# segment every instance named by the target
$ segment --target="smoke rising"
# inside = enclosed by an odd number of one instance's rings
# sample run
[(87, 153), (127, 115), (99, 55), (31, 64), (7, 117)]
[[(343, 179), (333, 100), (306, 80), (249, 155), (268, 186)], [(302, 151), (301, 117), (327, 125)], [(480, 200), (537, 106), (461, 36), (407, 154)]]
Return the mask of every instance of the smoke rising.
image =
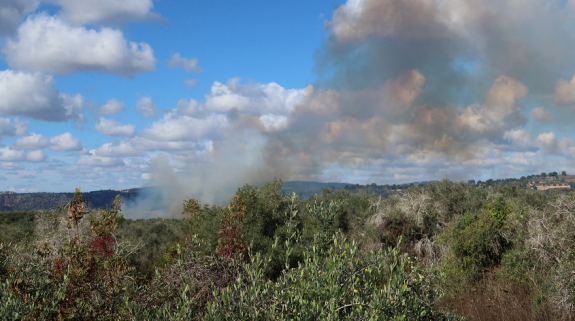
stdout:
[[(151, 161), (151, 184), (166, 184), (178, 187), (169, 203), (176, 202), (179, 207), (186, 197), (198, 197), (206, 202), (219, 203), (227, 201), (237, 187), (247, 183), (258, 183), (278, 177), (287, 180), (399, 183), (448, 177), (453, 180), (477, 178), (483, 175), (508, 177), (545, 170), (547, 155), (562, 156), (554, 164), (574, 169), (575, 143), (567, 137), (570, 133), (549, 132), (550, 125), (574, 117), (575, 91), (575, 34), (572, 29), (575, 16), (575, 1), (544, 0), (349, 0), (335, 11), (325, 25), (327, 37), (315, 54), (317, 81), (301, 90), (285, 90), (276, 84), (241, 84), (237, 78), (225, 84), (215, 83), (205, 102), (183, 100), (169, 117), (193, 117), (199, 122), (219, 118), (218, 126), (207, 126), (203, 133), (210, 132), (209, 147), (189, 155), (158, 156)], [(155, 181), (156, 177), (169, 178), (164, 182)], [(178, 213), (177, 205), (169, 212)]]

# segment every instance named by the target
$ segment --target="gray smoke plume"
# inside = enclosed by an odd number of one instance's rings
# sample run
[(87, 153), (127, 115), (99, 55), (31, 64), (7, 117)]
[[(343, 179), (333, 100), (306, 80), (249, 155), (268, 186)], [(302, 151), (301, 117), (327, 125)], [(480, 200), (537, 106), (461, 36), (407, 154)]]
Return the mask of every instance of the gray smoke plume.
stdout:
[[(483, 176), (510, 177), (546, 170), (547, 156), (557, 157), (553, 164), (574, 169), (575, 141), (559, 137), (573, 134), (568, 126), (574, 115), (575, 95), (575, 34), (572, 29), (575, 18), (575, 1), (546, 0), (349, 0), (337, 9), (325, 26), (328, 37), (315, 54), (317, 81), (303, 90), (284, 90), (276, 84), (240, 84), (238, 79), (231, 79), (227, 85), (215, 83), (205, 102), (181, 101), (171, 116), (145, 130), (145, 138), (157, 137), (179, 113), (188, 117), (181, 129), (193, 123), (194, 130), (180, 137), (211, 135), (210, 147), (203, 151), (202, 157), (174, 155), (171, 160), (163, 156), (156, 157), (151, 164), (151, 184), (176, 186), (176, 190), (164, 195), (171, 215), (177, 215), (183, 199), (195, 196), (209, 203), (225, 203), (238, 187), (247, 183), (257, 183), (279, 177), (285, 180), (403, 183), (413, 181), (449, 178), (453, 181)], [(193, 164), (180, 166), (177, 172), (167, 165), (171, 162)], [(215, 123), (216, 127), (203, 126), (201, 119)]]
[[(265, 152), (266, 162), (291, 174), (294, 179), (328, 179), (332, 173), (352, 168), (349, 174), (368, 172), (372, 179), (405, 182), (427, 173), (430, 179), (449, 177), (454, 180), (472, 177), (497, 168), (506, 171), (508, 176), (531, 171), (540, 164), (528, 159), (545, 157), (522, 154), (512, 139), (515, 131), (523, 129), (530, 122), (528, 109), (535, 104), (558, 113), (566, 113), (565, 108), (557, 105), (574, 104), (575, 96), (568, 93), (575, 86), (568, 82), (575, 73), (575, 39), (572, 26), (575, 17), (574, 2), (531, 0), (350, 0), (339, 7), (326, 25), (329, 36), (316, 54), (318, 78), (315, 93), (290, 113), (287, 127), (269, 134)], [(543, 152), (545, 140), (533, 140), (533, 148)]]

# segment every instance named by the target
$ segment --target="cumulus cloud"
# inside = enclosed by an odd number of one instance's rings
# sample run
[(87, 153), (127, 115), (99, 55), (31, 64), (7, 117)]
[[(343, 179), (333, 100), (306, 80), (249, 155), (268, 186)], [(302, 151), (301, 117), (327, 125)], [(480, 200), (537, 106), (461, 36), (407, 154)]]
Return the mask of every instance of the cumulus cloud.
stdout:
[(106, 143), (98, 147), (95, 151), (95, 155), (106, 157), (126, 157), (146, 155), (146, 152), (153, 152), (158, 151), (169, 152), (177, 157), (194, 155), (199, 157), (194, 158), (198, 161), (207, 150), (206, 145), (199, 140), (185, 141), (164, 141), (152, 140), (141, 137), (134, 137), (134, 138), (122, 141), (115, 141), (110, 143)]
[(152, 101), (151, 97), (140, 97), (137, 102), (135, 111), (138, 113), (142, 114), (144, 117), (149, 118), (156, 117), (158, 113), (158, 110), (156, 104)]
[(7, 148), (0, 148), (0, 161), (12, 162), (19, 161), (23, 161), (38, 162), (44, 160), (46, 155), (42, 150), (29, 151), (21, 150), (15, 150)]
[(542, 122), (550, 122), (554, 119), (552, 115), (543, 107), (537, 107), (530, 112), (530, 116), (535, 119)]
[(55, 86), (55, 81), (52, 76), (39, 73), (28, 73), (9, 70), (0, 71), (0, 115), (15, 115), (29, 117), (34, 119), (47, 121), (60, 122), (71, 120), (82, 121), (86, 120), (83, 111), (86, 106), (84, 98), (78, 94), (72, 96), (58, 91)]
[(202, 72), (202, 68), (198, 65), (198, 58), (183, 58), (178, 51), (177, 53), (173, 54), (169, 61), (168, 66), (170, 68), (180, 67), (184, 68), (187, 72), (193, 72), (197, 73)]
[(40, 134), (31, 133), (30, 135), (25, 137), (19, 138), (9, 147), (12, 149), (24, 149), (35, 150), (42, 149), (46, 147), (50, 144), (50, 140), (46, 138)]
[(55, 151), (80, 151), (83, 149), (81, 145), (81, 141), (70, 133), (66, 131), (66, 133), (50, 138), (50, 150)]
[(4, 0), (0, 2), (0, 35), (7, 35), (11, 36), (15, 33), (19, 24), (26, 14), (31, 12), (35, 10), (38, 5), (40, 1), (38, 0)]
[(504, 139), (508, 141), (512, 144), (512, 150), (521, 152), (528, 151), (537, 151), (539, 148), (534, 138), (532, 133), (524, 130), (512, 130), (504, 133)]
[(558, 81), (555, 88), (555, 92), (554, 101), (556, 105), (565, 105), (575, 103), (575, 77), (573, 77), (570, 82), (562, 78)]
[(525, 116), (521, 113), (522, 107), (516, 102), (527, 95), (529, 91), (525, 85), (515, 79), (504, 76), (497, 79), (487, 93), (483, 104), (467, 107), (465, 111), (457, 120), (462, 127), (471, 131), (487, 135), (492, 139), (499, 137), (506, 131), (520, 125), (524, 125), (526, 121)]
[(129, 20), (133, 21), (144, 20), (151, 20), (160, 21), (164, 19), (157, 13), (151, 12), (153, 5), (153, 0), (129, 0), (125, 1), (107, 0), (85, 0), (81, 1), (71, 0), (49, 0), (49, 2), (62, 6), (62, 10), (60, 16), (70, 22), (77, 25), (99, 23), (110, 23)]
[(146, 149), (141, 149), (135, 146), (132, 142), (126, 141), (118, 141), (110, 143), (106, 143), (98, 147), (94, 152), (95, 155), (105, 157), (125, 157), (134, 156), (142, 153)]
[(155, 58), (152, 48), (146, 43), (127, 42), (121, 31), (105, 27), (98, 31), (84, 27), (75, 27), (56, 17), (52, 17), (45, 14), (39, 14), (28, 17), (19, 27), (16, 39), (9, 39), (3, 51), (10, 66), (21, 70), (46, 72), (61, 75), (89, 71), (105, 72), (130, 77), (137, 73), (155, 71)]
[(128, 125), (123, 125), (119, 123), (114, 120), (100, 117), (95, 125), (95, 129), (99, 132), (105, 135), (114, 136), (120, 136), (131, 137), (135, 136), (136, 132), (136, 126), (132, 124)]
[(124, 110), (125, 104), (124, 102), (119, 101), (116, 99), (110, 99), (102, 106), (96, 110), (96, 113), (100, 115), (114, 115)]
[(229, 124), (225, 115), (211, 115), (205, 118), (196, 118), (189, 116), (177, 116), (172, 114), (168, 114), (162, 119), (154, 123), (150, 126), (142, 131), (142, 137), (150, 140), (159, 141), (187, 141), (216, 136)]
[(203, 108), (209, 111), (226, 113), (232, 110), (235, 110), (241, 113), (256, 114), (276, 114), (287, 115), (293, 108), (297, 104), (303, 101), (303, 89), (286, 89), (274, 82), (266, 84), (254, 83), (241, 84), (241, 78), (232, 78), (225, 84), (216, 81), (212, 86), (209, 95), (206, 95)]
[(0, 138), (4, 137), (23, 136), (28, 134), (29, 122), (25, 121), (14, 120), (14, 122), (8, 118), (0, 118)]
[(92, 167), (109, 167), (124, 166), (125, 164), (123, 160), (119, 158), (113, 157), (103, 157), (95, 155), (92, 149), (89, 154), (80, 156), (80, 159), (75, 164)]

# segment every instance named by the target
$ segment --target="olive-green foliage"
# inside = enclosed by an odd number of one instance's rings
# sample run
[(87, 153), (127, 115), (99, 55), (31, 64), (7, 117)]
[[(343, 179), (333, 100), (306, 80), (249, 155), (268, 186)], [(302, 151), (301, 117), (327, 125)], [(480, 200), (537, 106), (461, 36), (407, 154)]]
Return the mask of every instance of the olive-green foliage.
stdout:
[(24, 244), (32, 240), (34, 233), (34, 218), (40, 211), (6, 211), (4, 212), (0, 212), (0, 228), (2, 232), (0, 235), (0, 243), (9, 243), (13, 244), (18, 243)]
[(455, 217), (470, 212), (476, 212), (486, 204), (487, 190), (480, 188), (474, 188), (471, 186), (464, 183), (450, 183), (447, 179), (440, 181), (430, 182), (425, 188), (426, 192), (428, 192), (431, 199), (435, 202), (439, 204), (440, 217), (443, 222), (449, 222)]
[[(289, 320), (432, 320), (449, 318), (434, 309), (434, 300), (440, 293), (433, 290), (428, 278), (417, 268), (416, 262), (392, 248), (385, 251), (374, 251), (363, 253), (355, 242), (349, 242), (340, 232), (332, 238), (332, 244), (324, 254), (321, 250), (321, 242), (306, 250), (304, 259), (297, 268), (285, 270), (275, 282), (266, 281), (263, 277), (267, 262), (258, 256), (252, 258), (253, 264), (247, 268), (242, 280), (238, 279), (232, 290), (215, 292), (215, 301), (208, 304), (207, 318), (215, 320), (270, 320), (274, 319)], [(291, 248), (288, 244), (286, 248), (286, 267)]]
[(237, 190), (236, 197), (241, 205), (245, 206), (246, 210), (243, 220), (244, 229), (242, 237), (254, 251), (263, 252), (268, 251), (272, 244), (278, 228), (285, 225), (286, 219), (285, 213), (288, 209), (289, 203), (289, 198), (281, 193), (281, 188), (282, 184), (281, 180), (276, 179), (260, 187), (247, 185)]
[[(156, 291), (140, 290), (147, 293), (133, 300), (126, 299), (127, 308), (135, 319), (162, 320), (354, 320), (362, 319), (375, 320), (445, 320), (457, 318), (435, 310), (434, 300), (442, 294), (432, 287), (432, 281), (426, 273), (420, 269), (417, 261), (393, 248), (382, 251), (364, 251), (354, 242), (350, 242), (339, 232), (331, 237), (331, 245), (324, 251), (317, 235), (314, 242), (306, 250), (304, 260), (295, 268), (289, 269), (289, 258), (300, 239), (296, 235), (285, 242), (284, 269), (280, 277), (273, 281), (264, 276), (270, 260), (259, 254), (251, 255), (250, 263), (240, 264), (210, 256), (203, 256), (200, 251), (187, 247), (178, 248), (178, 259), (172, 269), (158, 273), (151, 287)], [(227, 280), (227, 284), (221, 282), (230, 274), (236, 277)], [(211, 283), (204, 280), (206, 276), (211, 277)], [(197, 242), (196, 249), (202, 248)], [(273, 246), (278, 247), (277, 240)]]
[(487, 205), (483, 210), (478, 213), (469, 213), (459, 216), (455, 220), (442, 235), (440, 239), (442, 243), (449, 244), (457, 261), (462, 269), (472, 274), (475, 274), (487, 268), (491, 268), (500, 264), (502, 256), (512, 245), (511, 240), (506, 239), (504, 234), (509, 228), (507, 220), (512, 211), (512, 205), (501, 198)]
[(318, 230), (313, 228), (320, 223), (320, 219), (312, 211), (320, 204), (328, 205), (331, 209), (334, 215), (333, 220), (326, 232), (330, 235), (339, 229), (345, 233), (355, 234), (364, 229), (367, 218), (374, 214), (375, 210), (372, 205), (378, 198), (373, 194), (369, 194), (362, 190), (356, 193), (352, 193), (342, 189), (334, 191), (328, 189), (324, 189), (321, 195), (316, 195), (311, 197), (304, 201), (304, 206), (301, 206), (301, 216), (304, 223), (309, 229), (303, 232), (312, 235)]
[(154, 219), (139, 219), (133, 220), (127, 219), (123, 219), (114, 232), (119, 241), (125, 243), (136, 251), (127, 257), (128, 261), (132, 266), (136, 267), (137, 271), (147, 276), (151, 276), (153, 274), (155, 267), (161, 267), (165, 262), (163, 255), (170, 246), (181, 239), (190, 231), (190, 225), (188, 220), (174, 219), (152, 218)]
[[(260, 187), (247, 185), (240, 188), (227, 207), (203, 205), (191, 198), (183, 203), (187, 219), (127, 220), (118, 215), (115, 219), (119, 227), (108, 235), (114, 238), (114, 252), (110, 257), (88, 246), (94, 237), (86, 220), (99, 218), (97, 212), (88, 211), (76, 229), (65, 229), (62, 218), (69, 214), (61, 211), (42, 212), (35, 221), (23, 220), (1, 225), (3, 232), (0, 236), (0, 319), (55, 318), (54, 310), (63, 306), (62, 297), (78, 299), (87, 312), (66, 307), (70, 313), (61, 317), (95, 318), (94, 310), (107, 309), (101, 318), (162, 320), (278, 319), (449, 319), (449, 315), (438, 312), (435, 303), (445, 292), (444, 301), (488, 277), (501, 283), (501, 287), (528, 286), (534, 319), (541, 318), (543, 311), (554, 311), (553, 318), (567, 318), (575, 305), (575, 206), (575, 194), (529, 192), (519, 185), (485, 187), (442, 181), (412, 187), (386, 199), (364, 192), (351, 193), (345, 190), (326, 190), (305, 200), (281, 192), (281, 181), (275, 180)], [(105, 271), (116, 271), (116, 287), (108, 288), (102, 284)], [(222, 255), (220, 246), (225, 242), (243, 255)], [(69, 260), (70, 271), (58, 268), (58, 258)], [(84, 298), (86, 284), (93, 284), (95, 293)], [(127, 265), (133, 266), (148, 278), (140, 278)], [(100, 273), (83, 273), (93, 264)], [(37, 247), (43, 240), (51, 241), (45, 248)]]
[(0, 224), (8, 224), (15, 223), (23, 221), (33, 221), (35, 216), (36, 215), (38, 211), (0, 211)]
[[(286, 214), (291, 208), (295, 210), (301, 206), (301, 201), (296, 198), (291, 198), (281, 193), (282, 181), (275, 179), (261, 187), (246, 185), (238, 189), (235, 196), (232, 200), (235, 207), (242, 207), (246, 209), (240, 222), (241, 238), (254, 252), (264, 253), (271, 256), (276, 256), (276, 251), (272, 250), (272, 245), (276, 236), (282, 240), (286, 238), (288, 233), (286, 225), (288, 216)], [(217, 249), (219, 240), (221, 236), (222, 222), (226, 212), (231, 209), (217, 206), (200, 205), (197, 200), (191, 199), (184, 202), (184, 214), (188, 213), (191, 217), (191, 233), (197, 235), (202, 241), (202, 248), (205, 254), (211, 253)], [(281, 265), (276, 263), (269, 273), (278, 275)], [(301, 227), (300, 215), (296, 215), (292, 220), (293, 224)], [(273, 262), (279, 262), (277, 258)]]

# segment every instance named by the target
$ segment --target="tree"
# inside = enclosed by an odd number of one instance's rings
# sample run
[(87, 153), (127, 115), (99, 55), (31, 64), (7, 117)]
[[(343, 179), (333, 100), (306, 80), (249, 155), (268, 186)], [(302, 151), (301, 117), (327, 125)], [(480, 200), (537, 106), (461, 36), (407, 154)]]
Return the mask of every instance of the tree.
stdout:
[(567, 175), (566, 171), (562, 171), (562, 174), (560, 175), (565, 176)]
[(468, 180), (468, 185), (472, 185), (475, 184), (475, 180), (471, 179), (473, 180)]
[(547, 177), (547, 174), (544, 172), (542, 172), (540, 176), (543, 177)]

